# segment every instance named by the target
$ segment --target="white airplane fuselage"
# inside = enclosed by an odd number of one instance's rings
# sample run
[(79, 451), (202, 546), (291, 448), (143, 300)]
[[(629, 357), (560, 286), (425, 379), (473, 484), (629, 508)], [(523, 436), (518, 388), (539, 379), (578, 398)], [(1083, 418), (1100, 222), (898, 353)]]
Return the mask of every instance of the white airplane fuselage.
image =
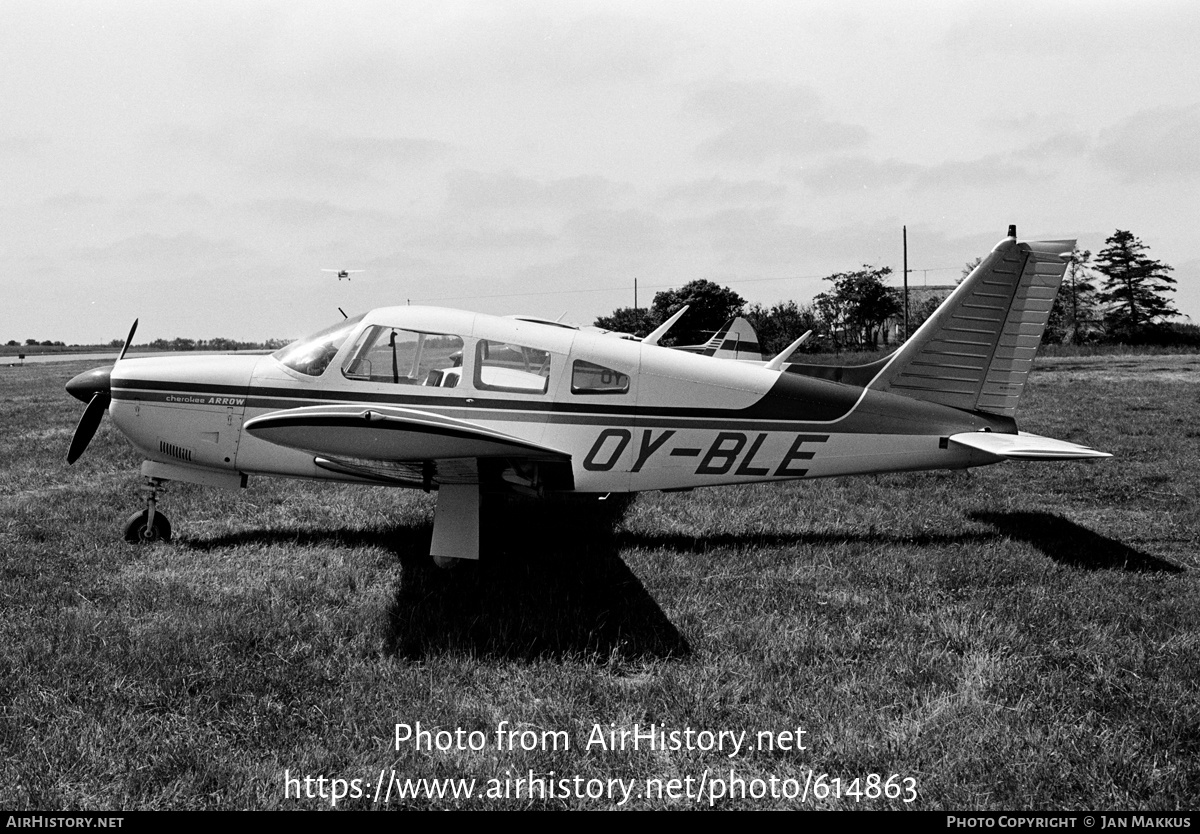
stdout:
[[(113, 371), (111, 415), (118, 427), (148, 460), (170, 465), (184, 481), (189, 470), (341, 480), (363, 480), (316, 464), (302, 437), (285, 447), (243, 431), (244, 424), (260, 416), (306, 407), (399, 407), (468, 422), (570, 457), (570, 489), (581, 492), (631, 492), (902, 470), (953, 469), (994, 462), (999, 458), (944, 442), (952, 434), (988, 429), (1012, 431), (1005, 420), (846, 385), (560, 327), (435, 308), (397, 307), (376, 310), (364, 317), (318, 376), (297, 372), (272, 356), (157, 357), (122, 360)], [(427, 334), (453, 334), (463, 339), (462, 362), (454, 388), (420, 384), (424, 380), (376, 381), (348, 378), (342, 370), (360, 332), (379, 325)], [(490, 390), (479, 383), (473, 366), (479, 340), (524, 346), (550, 355), (545, 391)], [(626, 390), (602, 393), (572, 391), (572, 365), (579, 360), (627, 377)], [(408, 462), (459, 455), (453, 446), (422, 445), (405, 436), (394, 449), (380, 448), (379, 455)], [(380, 444), (342, 428), (340, 441), (328, 435), (316, 445), (334, 457), (359, 458)]]

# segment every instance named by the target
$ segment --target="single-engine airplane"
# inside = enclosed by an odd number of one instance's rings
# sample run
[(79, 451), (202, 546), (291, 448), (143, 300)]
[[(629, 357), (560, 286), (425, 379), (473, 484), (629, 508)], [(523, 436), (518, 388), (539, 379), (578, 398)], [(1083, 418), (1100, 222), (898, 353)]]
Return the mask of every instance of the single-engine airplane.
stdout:
[(366, 271), (360, 269), (356, 270), (336, 269), (322, 269), (321, 272), (336, 273), (339, 281), (344, 278), (348, 281), (350, 280), (350, 275)]
[(124, 536), (132, 543), (170, 539), (170, 523), (156, 507), (157, 491), (168, 479), (237, 489), (259, 474), (438, 490), (431, 551), (439, 565), (479, 557), (481, 495), (495, 492), (607, 494), (909, 470), (960, 469), (1008, 460), (1068, 460), (1110, 457), (1085, 447), (1018, 431), (1014, 416), (1074, 241), (1017, 242), (1014, 226), (929, 319), (895, 353), (856, 368), (785, 363), (795, 345), (766, 364), (749, 364), (659, 347), (655, 333), (638, 343), (568, 326), (437, 308), (402, 306), (378, 309), (338, 323), (269, 355), (125, 358), (73, 378), (66, 389), (87, 404), (67, 457), (72, 464), (82, 454), (106, 411), (142, 456), (146, 507), (129, 519)]

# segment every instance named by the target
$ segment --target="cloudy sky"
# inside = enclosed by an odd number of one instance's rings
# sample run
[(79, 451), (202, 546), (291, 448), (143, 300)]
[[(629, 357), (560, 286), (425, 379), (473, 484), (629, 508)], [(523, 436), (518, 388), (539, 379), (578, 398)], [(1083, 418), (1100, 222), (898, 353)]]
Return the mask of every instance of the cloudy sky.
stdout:
[[(134, 317), (142, 319), (137, 341), (174, 337), (291, 338), (376, 305), (431, 303), (502, 314), (525, 313), (585, 322), (632, 302), (635, 276), (644, 306), (656, 290), (704, 277), (732, 287), (750, 301), (811, 300), (825, 275), (867, 264), (900, 268), (905, 223), (915, 283), (949, 283), (1016, 224), (1021, 238), (1073, 238), (1095, 252), (1116, 228), (1129, 229), (1176, 271), (1178, 308), (1200, 321), (1200, 214), (1195, 207), (1200, 161), (1200, 4), (1193, 2), (661, 2), (205, 2), (4, 2), (0, 6), (0, 248), (6, 261), (0, 340), (33, 338), (82, 343), (122, 338)], [(337, 281), (325, 268), (364, 269), (350, 283)]]

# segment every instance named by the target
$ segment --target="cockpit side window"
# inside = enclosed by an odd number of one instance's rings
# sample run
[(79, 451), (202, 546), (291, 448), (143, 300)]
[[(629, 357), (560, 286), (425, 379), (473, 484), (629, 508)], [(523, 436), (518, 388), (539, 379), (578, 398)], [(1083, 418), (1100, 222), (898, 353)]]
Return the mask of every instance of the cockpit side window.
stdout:
[(294, 371), (310, 376), (320, 376), (349, 336), (357, 327), (364, 316), (360, 315), (337, 323), (314, 334), (296, 341), (274, 353), (273, 357), (282, 364)]
[(481, 339), (477, 346), (474, 382), (477, 389), (533, 394), (545, 394), (548, 389), (551, 366), (551, 354), (547, 351), (525, 346)]
[(463, 354), (463, 339), (453, 335), (411, 331), (379, 325), (366, 328), (355, 344), (342, 368), (342, 373), (347, 379), (376, 382), (449, 388), (457, 386)]
[(630, 379), (627, 374), (583, 360), (574, 360), (572, 368), (571, 393), (576, 394), (603, 395), (628, 393), (630, 386)]

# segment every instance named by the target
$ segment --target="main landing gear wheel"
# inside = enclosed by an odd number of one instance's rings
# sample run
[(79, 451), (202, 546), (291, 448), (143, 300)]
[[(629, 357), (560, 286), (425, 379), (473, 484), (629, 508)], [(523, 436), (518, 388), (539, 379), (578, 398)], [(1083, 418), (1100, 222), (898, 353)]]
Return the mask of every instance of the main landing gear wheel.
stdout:
[(168, 542), (171, 537), (171, 526), (168, 518), (161, 512), (155, 512), (151, 521), (148, 510), (142, 510), (131, 516), (126, 523), (124, 531), (124, 538), (127, 542), (135, 544), (148, 544), (158, 542)]

